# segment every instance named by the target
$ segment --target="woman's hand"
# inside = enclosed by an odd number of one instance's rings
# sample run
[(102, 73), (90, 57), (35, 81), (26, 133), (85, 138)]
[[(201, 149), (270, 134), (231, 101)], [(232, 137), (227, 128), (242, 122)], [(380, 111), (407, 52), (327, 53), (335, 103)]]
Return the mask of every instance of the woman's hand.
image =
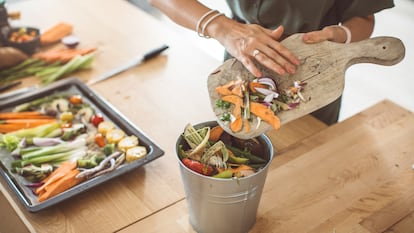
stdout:
[(309, 43), (309, 44), (322, 42), (323, 41), (331, 41), (341, 43), (345, 43), (347, 40), (347, 35), (346, 30), (337, 25), (332, 25), (334, 26), (329, 26), (325, 27), (321, 30), (309, 32), (304, 34), (302, 38), (305, 43)]
[[(343, 26), (347, 27), (350, 31), (350, 35), (351, 42), (359, 41), (366, 39), (370, 37), (373, 31), (374, 27), (375, 19), (374, 15), (370, 15), (363, 17), (354, 17), (344, 22), (343, 21)], [(323, 28), (322, 30), (305, 33), (302, 38), (305, 43), (318, 43), (326, 40), (335, 42), (342, 43), (346, 42), (348, 38), (346, 30), (337, 25), (332, 25)]]
[(251, 73), (257, 77), (261, 77), (262, 74), (259, 68), (255, 65), (255, 61), (261, 64), (265, 67), (281, 75), (287, 73), (294, 74), (296, 69), (300, 62), (297, 57), (278, 41), (283, 33), (283, 27), (281, 26), (274, 30), (273, 31), (254, 24), (242, 24), (224, 17), (220, 17), (221, 22), (216, 22), (216, 24), (211, 24), (207, 29), (208, 34), (216, 39), (226, 48), (227, 52), (240, 61)]

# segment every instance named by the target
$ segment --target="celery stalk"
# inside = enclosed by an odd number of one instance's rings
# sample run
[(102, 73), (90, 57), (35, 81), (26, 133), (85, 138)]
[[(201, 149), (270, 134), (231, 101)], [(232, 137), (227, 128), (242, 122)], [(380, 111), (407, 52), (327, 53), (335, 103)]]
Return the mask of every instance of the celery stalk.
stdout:
[(27, 159), (22, 159), (20, 163), (21, 167), (24, 167), (25, 165), (32, 164), (38, 165), (46, 163), (60, 162), (80, 158), (86, 155), (87, 147), (85, 146), (86, 147), (77, 148), (76, 150), (72, 150), (64, 152), (57, 153), (44, 155), (43, 156)]
[(23, 129), (19, 130), (9, 133), (6, 134), (8, 135), (12, 135), (16, 136), (20, 138), (27, 138), (27, 139), (35, 137), (42, 137), (48, 134), (58, 128), (60, 128), (60, 123), (56, 122), (54, 123), (53, 123), (42, 125), (35, 127), (27, 129)]
[(41, 149), (25, 153), (23, 152), (21, 156), (23, 160), (27, 160), (38, 157), (43, 157), (41, 156), (48, 155), (58, 153), (66, 152), (76, 150), (74, 149), (86, 147), (86, 140), (84, 139), (78, 139), (73, 141), (69, 142), (62, 143), (54, 146), (49, 146), (41, 147)]

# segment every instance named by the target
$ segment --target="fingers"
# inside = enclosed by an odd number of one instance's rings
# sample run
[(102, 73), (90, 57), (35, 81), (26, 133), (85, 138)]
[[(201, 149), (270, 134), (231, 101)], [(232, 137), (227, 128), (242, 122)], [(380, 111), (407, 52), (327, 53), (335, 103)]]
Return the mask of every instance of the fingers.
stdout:
[(282, 25), (280, 26), (271, 32), (271, 36), (276, 40), (279, 40), (283, 34), (284, 30), (284, 28)]
[(251, 73), (257, 77), (261, 77), (262, 73), (257, 64), (261, 64), (266, 68), (273, 71), (278, 74), (281, 75), (288, 73), (295, 74), (296, 66), (301, 65), (299, 59), (289, 50), (277, 41), (281, 38), (284, 29), (281, 26), (274, 30), (266, 29), (258, 25), (250, 24), (236, 24), (231, 32), (227, 34), (225, 34), (220, 42), (223, 44), (227, 51), (242, 63)]
[(254, 58), (257, 61), (262, 64), (266, 67), (279, 74), (279, 75), (283, 75), (287, 72), (291, 74), (294, 74), (296, 69), (294, 66), (298, 64), (293, 64), (286, 59), (283, 54), (290, 53), (287, 49), (281, 46), (278, 46), (277, 51), (267, 46), (259, 46), (257, 50), (260, 51)]
[(326, 27), (323, 29), (318, 31), (314, 31), (306, 33), (303, 35), (302, 40), (306, 43), (312, 44), (313, 43), (317, 43), (328, 40), (331, 40), (333, 36), (332, 33), (332, 31), (327, 27)]
[(296, 67), (294, 66), (300, 65), (300, 61), (294, 54), (281, 44), (277, 41), (281, 38), (284, 30), (283, 26), (279, 26), (278, 28), (270, 32), (270, 36), (274, 39), (266, 43), (256, 43), (256, 49), (261, 52), (253, 58), (268, 68), (281, 75), (285, 74), (287, 72), (291, 74), (295, 74)]
[(262, 77), (262, 73), (254, 63), (252, 59), (245, 57), (241, 59), (238, 59), (245, 67), (248, 71), (256, 77)]

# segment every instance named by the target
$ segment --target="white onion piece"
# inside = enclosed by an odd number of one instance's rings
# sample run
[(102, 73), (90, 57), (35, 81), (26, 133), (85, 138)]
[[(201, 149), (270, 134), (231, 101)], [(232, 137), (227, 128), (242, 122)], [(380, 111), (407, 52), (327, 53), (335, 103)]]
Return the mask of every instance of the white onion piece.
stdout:
[(270, 103), (274, 98), (278, 98), (276, 97), (278, 96), (274, 97), (276, 96), (273, 94), (269, 94), (268, 96), (267, 94), (263, 101), (267, 103)]
[(266, 98), (269, 94), (270, 95), (274, 96), (272, 97), (275, 98), (279, 97), (279, 94), (277, 92), (264, 88), (256, 87), (256, 91), (259, 91), (257, 92), (264, 94), (262, 95), (266, 95)]
[(37, 146), (53, 146), (59, 144), (63, 142), (60, 138), (44, 138), (36, 137), (34, 138), (33, 139), (33, 144)]
[(264, 78), (266, 77), (258, 79), (258, 81), (259, 83), (267, 85), (271, 87), (273, 89), (271, 90), (276, 90), (276, 84), (273, 79), (269, 78)]

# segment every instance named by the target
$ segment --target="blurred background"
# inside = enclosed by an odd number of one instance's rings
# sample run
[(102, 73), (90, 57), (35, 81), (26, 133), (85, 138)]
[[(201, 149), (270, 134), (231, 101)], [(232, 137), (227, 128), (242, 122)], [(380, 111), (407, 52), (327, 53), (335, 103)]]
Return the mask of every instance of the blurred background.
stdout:
[[(414, 75), (412, 70), (414, 66), (414, 34), (413, 30), (414, 26), (414, 0), (394, 0), (395, 7), (380, 12), (376, 14), (376, 25), (372, 37), (381, 36), (389, 36), (396, 37), (402, 40), (406, 48), (406, 54), (404, 60), (398, 64), (393, 66), (384, 66), (372, 64), (356, 64), (347, 69), (345, 76), (345, 86), (340, 117), (340, 121), (350, 117), (384, 99), (388, 99), (414, 112)], [(206, 39), (198, 37), (195, 32), (189, 30), (181, 27), (175, 24), (160, 12), (148, 4), (146, 0), (129, 0), (130, 2), (143, 9), (167, 25), (173, 30), (180, 34), (187, 40), (193, 43), (218, 60), (222, 60), (224, 49), (218, 42), (213, 39)], [(229, 11), (224, 1), (212, 0), (202, 0), (200, 1), (211, 8), (217, 9), (230, 17)]]
[[(402, 40), (406, 49), (405, 59), (398, 64), (393, 66), (384, 66), (373, 64), (356, 64), (348, 68), (345, 75), (345, 88), (343, 93), (342, 106), (340, 116), (340, 121), (344, 120), (352, 116), (384, 99), (388, 99), (413, 112), (414, 112), (414, 77), (412, 69), (414, 68), (414, 35), (413, 31), (414, 25), (414, 0), (394, 0), (395, 7), (390, 9), (384, 10), (376, 14), (376, 24), (372, 37), (381, 36), (390, 36), (398, 38)], [(200, 38), (195, 32), (181, 27), (170, 20), (159, 11), (148, 4), (147, 0), (126, 0), (149, 13), (173, 31), (198, 47), (219, 61), (223, 60), (224, 49), (218, 42), (213, 39), (208, 39)], [(205, 5), (218, 10), (230, 16), (227, 6), (225, 1), (213, 0), (199, 0)], [(6, 2), (26, 1), (28, 0), (6, 0)]]
[[(394, 0), (395, 6), (394, 8), (382, 11), (376, 14), (376, 24), (372, 37), (381, 36), (389, 36), (396, 37), (402, 40), (406, 48), (406, 54), (404, 60), (398, 64), (393, 66), (384, 66), (372, 64), (356, 64), (347, 69), (345, 76), (345, 86), (340, 117), (341, 121), (363, 110), (384, 99), (388, 99), (414, 112), (414, 77), (412, 69), (414, 65), (414, 35), (413, 31), (414, 25), (414, 1), (410, 0)], [(206, 39), (198, 37), (194, 32), (176, 25), (170, 20), (156, 9), (152, 7), (144, 0), (129, 0), (134, 4), (143, 9), (167, 25), (173, 30), (180, 34), (187, 39), (218, 60), (222, 60), (224, 49), (218, 42), (213, 39)], [(201, 2), (210, 7), (219, 10), (229, 16), (229, 11), (224, 1), (210, 0), (202, 0)]]

